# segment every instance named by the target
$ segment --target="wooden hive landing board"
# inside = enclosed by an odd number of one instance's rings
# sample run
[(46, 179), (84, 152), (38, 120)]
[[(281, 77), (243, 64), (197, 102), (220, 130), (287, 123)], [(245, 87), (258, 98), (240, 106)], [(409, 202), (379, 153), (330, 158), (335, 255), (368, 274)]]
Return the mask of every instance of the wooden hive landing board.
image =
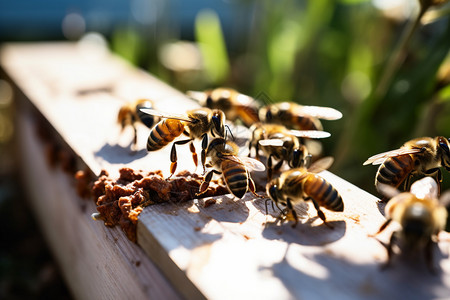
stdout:
[[(386, 252), (383, 246), (368, 235), (377, 231), (384, 218), (377, 203), (378, 199), (327, 171), (320, 174), (332, 183), (342, 196), (345, 206), (343, 214), (324, 210), (328, 220), (335, 226), (333, 230), (323, 225), (311, 204), (297, 206), (301, 221), (295, 229), (288, 224), (278, 225), (271, 224), (276, 216), (269, 204), (269, 215), (266, 215), (264, 200), (256, 199), (249, 194), (239, 201), (228, 195), (215, 198), (217, 203), (205, 208), (204, 199), (178, 204), (170, 203), (146, 207), (140, 216), (138, 226), (138, 243), (183, 296), (189, 298), (232, 299), (236, 298), (287, 299), (293, 298), (306, 299), (359, 299), (363, 297), (369, 299), (415, 299), (444, 298), (450, 295), (450, 264), (448, 259), (449, 237), (443, 234), (434, 258), (441, 271), (435, 277), (428, 272), (420, 255), (414, 260), (395, 260), (392, 269), (381, 271), (379, 265), (386, 260)], [(145, 170), (161, 169), (167, 174), (170, 148), (146, 155), (145, 149), (131, 155), (128, 147), (131, 140), (131, 130), (120, 136), (115, 117), (124, 100), (129, 101), (144, 97), (153, 99), (157, 108), (165, 111), (182, 112), (197, 105), (180, 93), (151, 76), (128, 65), (115, 56), (91, 46), (87, 51), (78, 44), (66, 43), (6, 45), (2, 48), (0, 59), (2, 68), (31, 102), (52, 125), (56, 131), (94, 173), (98, 175), (103, 168), (114, 175), (122, 165)], [(180, 169), (193, 170), (193, 163), (188, 150), (179, 152)], [(139, 128), (139, 147), (144, 148), (148, 130)], [(394, 229), (390, 228), (378, 237), (386, 242)], [(92, 226), (103, 226), (100, 222)], [(89, 90), (96, 92), (80, 93)]]

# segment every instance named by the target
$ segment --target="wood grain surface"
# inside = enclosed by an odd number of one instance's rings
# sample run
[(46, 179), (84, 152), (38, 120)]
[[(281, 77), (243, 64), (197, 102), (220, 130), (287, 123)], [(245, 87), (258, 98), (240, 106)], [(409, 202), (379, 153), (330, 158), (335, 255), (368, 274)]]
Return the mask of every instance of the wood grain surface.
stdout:
[[(138, 225), (138, 244), (183, 297), (193, 299), (329, 299), (442, 299), (450, 297), (449, 235), (441, 234), (434, 261), (439, 270), (436, 275), (430, 274), (420, 253), (412, 257), (396, 257), (391, 268), (382, 271), (379, 266), (387, 260), (386, 250), (381, 243), (369, 235), (375, 233), (384, 221), (383, 208), (375, 197), (330, 172), (319, 173), (334, 186), (342, 196), (346, 208), (341, 213), (323, 210), (333, 229), (324, 226), (310, 202), (296, 206), (301, 221), (294, 229), (287, 223), (275, 224), (277, 213), (269, 204), (267, 215), (265, 201), (248, 194), (241, 200), (228, 195), (216, 197), (213, 205), (204, 205), (207, 199), (195, 200), (179, 204), (171, 203), (149, 206), (140, 215)], [(116, 121), (117, 111), (124, 102), (142, 98), (151, 98), (159, 110), (181, 113), (198, 105), (182, 94), (148, 74), (132, 67), (99, 47), (68, 43), (44, 43), (40, 44), (8, 44), (3, 46), (0, 55), (2, 68), (83, 162), (97, 175), (104, 169), (114, 175), (123, 166), (150, 171), (160, 169), (168, 175), (170, 147), (147, 154), (145, 147), (148, 129), (143, 127), (138, 128), (138, 144), (141, 150), (133, 153), (129, 150), (133, 132), (128, 130), (121, 134)], [(45, 218), (49, 214), (57, 216), (58, 212), (51, 210), (43, 212), (38, 198), (35, 211), (45, 220), (43, 226), (53, 242), (60, 262), (69, 266), (65, 270), (67, 281), (76, 282), (77, 289), (90, 284), (89, 280), (82, 280), (69, 261), (76, 258), (78, 263), (89, 266), (99, 260), (106, 268), (112, 258), (114, 264), (104, 273), (98, 273), (98, 279), (116, 286), (115, 276), (127, 277), (130, 271), (122, 271), (119, 260), (129, 251), (126, 240), (118, 244), (104, 241), (122, 233), (89, 219), (88, 215), (96, 210), (92, 205), (87, 205), (85, 214), (69, 207), (65, 209), (71, 224), (77, 228), (77, 235), (69, 236), (56, 230), (62, 221), (60, 217)], [(61, 234), (81, 244), (93, 257), (82, 255), (56, 242)], [(179, 152), (179, 170), (195, 170), (189, 151), (181, 146)], [(62, 206), (75, 196), (68, 185), (60, 185), (61, 202), (50, 204)], [(378, 236), (381, 241), (387, 242), (396, 225), (394, 225)], [(30, 183), (40, 175), (28, 168), (23, 169)], [(56, 174), (46, 174), (47, 180), (41, 183), (50, 190)], [(140, 295), (146, 295), (146, 275), (140, 278), (134, 283), (144, 286)], [(33, 137), (22, 131), (23, 146)], [(148, 281), (152, 281), (153, 271), (148, 271)], [(39, 186), (30, 186), (31, 191), (39, 190)], [(25, 148), (23, 156), (34, 149)], [(141, 251), (133, 245), (129, 245), (133, 251)], [(118, 286), (122, 290), (125, 296), (127, 288)], [(89, 239), (83, 243), (84, 236), (89, 235)], [(37, 169), (45, 169), (45, 165), (39, 165)], [(98, 248), (92, 252), (89, 247)], [(100, 294), (92, 298), (102, 298)]]

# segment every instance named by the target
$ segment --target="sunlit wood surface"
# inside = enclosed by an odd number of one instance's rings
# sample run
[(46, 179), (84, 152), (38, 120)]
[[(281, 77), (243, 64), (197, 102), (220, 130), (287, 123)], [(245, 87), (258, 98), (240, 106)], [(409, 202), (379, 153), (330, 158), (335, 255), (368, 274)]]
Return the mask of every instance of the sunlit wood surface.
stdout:
[[(66, 174), (50, 168), (43, 158), (44, 150), (33, 132), (33, 122), (25, 111), (19, 111), (19, 138), (23, 160), (23, 171), (32, 199), (32, 204), (68, 281), (77, 297), (86, 299), (84, 291), (97, 291), (93, 299), (118, 291), (126, 298), (158, 297), (174, 298), (180, 295), (188, 298), (231, 299), (399, 299), (449, 298), (450, 292), (449, 236), (442, 234), (434, 256), (439, 271), (433, 276), (426, 267), (422, 253), (412, 257), (395, 258), (390, 269), (379, 270), (387, 258), (385, 247), (369, 235), (375, 233), (384, 220), (377, 198), (327, 171), (320, 173), (341, 193), (345, 206), (344, 213), (335, 213), (323, 209), (334, 230), (323, 225), (311, 204), (298, 205), (297, 210), (301, 219), (296, 229), (287, 224), (275, 224), (276, 211), (270, 206), (267, 215), (264, 201), (247, 194), (241, 201), (229, 195), (218, 197), (215, 204), (205, 207), (204, 199), (178, 204), (170, 203), (145, 207), (138, 224), (138, 246), (132, 245), (118, 229), (107, 228), (89, 217), (95, 210), (95, 204), (77, 197)], [(147, 155), (145, 148), (148, 129), (139, 127), (138, 145), (141, 150), (133, 154), (129, 148), (132, 137), (131, 129), (121, 133), (116, 121), (117, 111), (124, 102), (142, 98), (151, 98), (159, 110), (181, 113), (197, 104), (155, 78), (126, 64), (103, 49), (94, 46), (68, 43), (45, 44), (9, 44), (2, 47), (0, 59), (3, 70), (37, 109), (50, 123), (57, 134), (96, 175), (104, 168), (114, 175), (123, 166), (146, 170), (162, 170), (168, 175), (170, 147)], [(195, 170), (189, 150), (179, 148), (179, 169)], [(393, 229), (389, 228), (377, 237), (387, 243)]]

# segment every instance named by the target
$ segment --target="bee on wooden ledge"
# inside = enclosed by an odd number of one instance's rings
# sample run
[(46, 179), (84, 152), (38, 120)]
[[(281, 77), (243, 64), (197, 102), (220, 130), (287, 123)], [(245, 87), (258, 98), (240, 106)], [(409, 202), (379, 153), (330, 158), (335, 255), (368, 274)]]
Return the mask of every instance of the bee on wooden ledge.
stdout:
[[(259, 152), (260, 148), (267, 157), (267, 178), (269, 182), (272, 179), (273, 171), (279, 171), (281, 168), (284, 162), (286, 162), (290, 168), (297, 168), (302, 166), (306, 162), (307, 166), (312, 156), (309, 152), (307, 146), (300, 142), (300, 138), (310, 138), (317, 139), (329, 137), (330, 133), (324, 131), (312, 130), (306, 130), (302, 131), (296, 130), (290, 130), (283, 125), (256, 123), (250, 129), (252, 135), (249, 144), (249, 156), (251, 156), (251, 151), (253, 147), (255, 150), (255, 159), (260, 159)], [(272, 166), (272, 160), (274, 159), (278, 160), (278, 163), (274, 166)]]
[[(193, 141), (196, 139), (201, 139), (202, 143), (201, 162), (206, 173), (205, 164), (206, 154), (205, 150), (208, 143), (208, 133), (214, 136), (225, 137), (225, 116), (223, 112), (219, 110), (213, 110), (206, 108), (200, 108), (188, 111), (185, 115), (181, 114), (166, 113), (151, 109), (140, 109), (144, 113), (162, 118), (150, 132), (147, 143), (147, 151), (157, 151), (173, 141), (172, 147), (170, 157), (171, 162), (169, 179), (175, 173), (177, 166), (177, 157), (176, 146), (189, 143), (190, 150), (196, 168), (198, 164), (198, 158)], [(175, 139), (183, 134), (189, 138), (173, 142)]]
[[(267, 184), (266, 191), (269, 197), (282, 212), (277, 218), (282, 221), (286, 220), (294, 222), (292, 226), (295, 227), (298, 223), (298, 218), (293, 205), (302, 201), (311, 200), (320, 218), (327, 227), (334, 228), (326, 222), (326, 218), (320, 206), (336, 212), (342, 212), (344, 209), (344, 203), (338, 191), (327, 181), (316, 173), (318, 173), (329, 168), (334, 160), (332, 157), (326, 157), (316, 161), (308, 168), (302, 167), (289, 170), (281, 173), (280, 177), (274, 179)], [(279, 208), (280, 203), (285, 209)]]
[[(428, 137), (416, 138), (405, 143), (398, 149), (385, 152), (375, 155), (366, 160), (363, 165), (373, 164), (374, 165), (380, 165), (375, 178), (375, 185), (378, 191), (380, 184), (386, 184), (398, 188), (401, 186), (400, 190), (404, 191), (408, 191), (411, 185), (411, 180), (413, 176), (421, 176), (419, 175), (431, 176), (436, 180), (439, 194), (440, 192), (440, 184), (442, 177), (440, 167), (444, 167), (448, 171), (450, 171), (450, 157), (449, 140), (441, 135), (434, 138)], [(383, 203), (390, 199), (382, 198)]]
[(206, 166), (213, 168), (212, 170), (207, 173), (196, 196), (200, 196), (208, 190), (209, 184), (214, 174), (222, 175), (229, 192), (238, 198), (242, 198), (248, 190), (251, 192), (257, 197), (262, 198), (263, 196), (258, 195), (256, 192), (255, 184), (250, 175), (250, 171), (264, 171), (265, 167), (260, 161), (247, 157), (242, 157), (238, 156), (239, 148), (234, 142), (223, 138), (216, 138), (210, 142), (207, 148), (206, 156), (210, 158), (210, 163)]
[(391, 200), (385, 207), (386, 220), (381, 226), (377, 233), (371, 237), (374, 237), (385, 230), (389, 224), (393, 221), (400, 225), (401, 229), (392, 233), (388, 244), (384, 245), (387, 249), (388, 259), (383, 268), (387, 267), (391, 264), (394, 253), (394, 245), (398, 245), (405, 254), (423, 251), (428, 269), (433, 273), (436, 271), (433, 265), (433, 247), (437, 240), (437, 236), (439, 232), (444, 230), (447, 220), (447, 211), (444, 205), (448, 204), (450, 200), (450, 192), (446, 192), (439, 199), (438, 194), (438, 184), (432, 177), (425, 177), (411, 184), (411, 191), (401, 193), (392, 186), (380, 183), (379, 187), (382, 193)]
[(121, 128), (121, 133), (128, 126), (132, 126), (134, 134), (133, 138), (132, 147), (133, 150), (136, 150), (137, 140), (137, 123), (141, 123), (150, 129), (157, 123), (160, 121), (159, 117), (143, 113), (140, 109), (153, 109), (154, 107), (153, 102), (148, 99), (138, 99), (138, 100), (123, 105), (119, 110), (117, 118), (117, 121)]

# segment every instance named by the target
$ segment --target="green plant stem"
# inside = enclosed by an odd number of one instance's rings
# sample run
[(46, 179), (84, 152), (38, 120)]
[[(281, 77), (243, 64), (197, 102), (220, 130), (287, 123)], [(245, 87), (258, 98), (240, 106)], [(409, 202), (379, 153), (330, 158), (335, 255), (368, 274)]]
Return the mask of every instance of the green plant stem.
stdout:
[(393, 77), (401, 65), (404, 61), (406, 56), (406, 49), (423, 16), (429, 7), (430, 6), (421, 5), (419, 13), (415, 19), (409, 21), (407, 26), (403, 32), (388, 61), (376, 88), (374, 94), (374, 99), (377, 100), (382, 99), (385, 95)]

